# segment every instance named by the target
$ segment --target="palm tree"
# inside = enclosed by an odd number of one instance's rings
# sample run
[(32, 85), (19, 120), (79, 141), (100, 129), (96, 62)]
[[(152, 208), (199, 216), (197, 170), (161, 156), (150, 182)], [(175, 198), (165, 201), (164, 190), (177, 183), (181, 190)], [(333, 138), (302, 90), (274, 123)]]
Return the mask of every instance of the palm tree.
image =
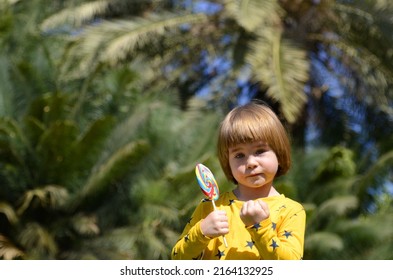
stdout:
[[(189, 168), (201, 159), (209, 158), (209, 146), (215, 130), (216, 116), (200, 112), (205, 105), (196, 101), (187, 112), (179, 111), (176, 100), (170, 93), (165, 99), (146, 93), (142, 94), (134, 72), (125, 67), (109, 72), (104, 67), (94, 75), (98, 78), (85, 83), (79, 81), (63, 84), (58, 81), (56, 62), (56, 42), (36, 35), (33, 23), (31, 33), (21, 33), (17, 39), (22, 43), (11, 52), (11, 39), (2, 36), (4, 49), (10, 48), (1, 69), (5, 74), (14, 76), (3, 84), (1, 95), (9, 107), (5, 106), (0, 121), (0, 185), (0, 258), (7, 259), (110, 259), (148, 259), (167, 258), (171, 247), (177, 237), (178, 219), (177, 204), (182, 204), (189, 199), (189, 188), (195, 180)], [(23, 12), (19, 13), (7, 6), (7, 11), (18, 20), (24, 16)], [(35, 41), (26, 40), (36, 48), (30, 48), (24, 45), (27, 36), (31, 36)], [(25, 68), (13, 68), (12, 60), (18, 60)], [(17, 29), (10, 28), (10, 37), (14, 36)], [(187, 186), (178, 190), (180, 181)], [(82, 102), (88, 97), (93, 102)], [(33, 59), (37, 54), (41, 55), (38, 60)], [(31, 83), (39, 86), (31, 89)], [(32, 96), (23, 95), (30, 92)]]
[[(341, 81), (352, 89), (351, 93), (361, 98), (367, 97), (368, 102), (391, 114), (388, 104), (388, 99), (391, 94), (389, 87), (392, 80), (392, 58), (389, 51), (391, 40), (389, 31), (392, 24), (390, 17), (392, 6), (386, 1), (364, 1), (360, 3), (327, 0), (315, 2), (304, 1), (296, 2), (282, 0), (250, 1), (213, 1), (209, 8), (214, 11), (207, 14), (198, 10), (199, 1), (194, 1), (188, 6), (180, 0), (171, 5), (164, 1), (146, 1), (128, 5), (127, 1), (109, 0), (92, 2), (62, 10), (46, 19), (42, 25), (44, 30), (50, 30), (55, 26), (62, 26), (66, 23), (77, 28), (84, 26), (79, 36), (72, 35), (71, 57), (76, 58), (79, 63), (68, 61), (67, 65), (75, 76), (86, 75), (103, 63), (113, 65), (123, 62), (149, 59), (150, 70), (155, 70), (155, 81), (157, 75), (173, 85), (186, 91), (186, 95), (209, 83), (213, 86), (221, 69), (215, 67), (208, 73), (199, 68), (199, 75), (192, 74), (202, 59), (212, 60), (225, 57), (234, 65), (226, 74), (225, 83), (220, 79), (223, 87), (238, 94), (235, 84), (237, 76), (249, 65), (251, 69), (251, 78), (258, 83), (270, 98), (279, 102), (284, 118), (292, 123), (298, 119), (307, 100), (304, 90), (307, 81), (316, 91), (324, 86), (310, 72), (312, 59), (318, 61), (326, 70), (333, 74), (338, 71), (346, 80)], [(113, 11), (113, 7), (121, 7), (122, 13), (117, 10)], [(91, 23), (93, 19), (98, 17), (100, 21)], [(205, 81), (197, 82), (202, 76)], [(217, 98), (222, 97), (221, 92)]]
[(35, 100), (25, 116), (19, 120), (1, 118), (1, 165), (0, 180), (3, 187), (0, 193), (0, 211), (2, 219), (0, 230), (0, 250), (2, 258), (53, 259), (84, 259), (88, 258), (109, 259), (160, 259), (168, 257), (168, 253), (178, 236), (179, 218), (187, 213), (177, 213), (178, 209), (191, 208), (197, 201), (190, 199), (190, 189), (199, 194), (193, 170), (196, 162), (212, 158), (213, 151), (211, 143), (217, 122), (217, 116), (209, 113), (202, 114), (204, 104), (196, 102), (188, 112), (180, 112), (172, 99), (157, 101), (157, 96), (141, 99), (124, 118), (103, 117), (90, 121), (81, 131), (81, 125), (69, 118), (74, 98), (67, 94), (49, 94)]
[[(116, 71), (96, 73), (101, 78), (91, 82), (92, 88), (82, 88), (95, 101), (80, 104), (80, 91), (73, 92), (68, 89), (78, 86), (71, 83), (55, 92), (38, 91), (33, 101), (23, 100), (25, 106), (15, 111), (13, 116), (1, 117), (0, 124), (1, 183), (0, 198), (0, 257), (6, 259), (85, 259), (89, 258), (108, 259), (155, 259), (166, 258), (177, 237), (179, 210), (189, 198), (189, 188), (196, 183), (190, 167), (199, 161), (211, 157), (211, 141), (214, 135), (217, 116), (204, 111), (205, 103), (196, 100), (190, 103), (189, 111), (182, 112), (172, 94), (167, 94), (165, 99), (155, 94), (141, 94), (133, 72), (126, 68), (121, 68)], [(180, 182), (186, 186), (179, 190)], [(38, 81), (43, 78), (37, 74)]]
[(111, 153), (103, 149), (108, 133), (113, 126), (113, 120), (109, 118), (96, 119), (85, 131), (80, 131), (77, 125), (70, 120), (58, 117), (67, 106), (59, 95), (43, 97), (33, 104), (30, 112), (22, 122), (5, 118), (1, 119), (2, 148), (1, 175), (2, 188), (1, 197), (4, 206), (1, 212), (6, 214), (6, 220), (0, 231), (3, 239), (13, 246), (2, 247), (2, 257), (15, 257), (49, 259), (60, 257), (62, 251), (76, 245), (68, 243), (71, 238), (83, 238), (100, 234), (100, 228), (96, 213), (92, 212), (99, 200), (110, 198), (110, 189), (125, 176), (131, 167), (137, 164), (146, 151), (146, 143), (139, 141), (129, 141), (125, 144), (114, 147)]

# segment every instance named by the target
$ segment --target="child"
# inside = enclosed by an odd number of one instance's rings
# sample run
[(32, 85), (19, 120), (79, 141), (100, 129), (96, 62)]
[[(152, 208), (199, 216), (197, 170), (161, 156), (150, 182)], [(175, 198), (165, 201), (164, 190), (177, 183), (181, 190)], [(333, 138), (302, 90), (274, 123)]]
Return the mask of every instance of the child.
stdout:
[[(213, 260), (236, 259), (302, 259), (303, 254), (306, 214), (301, 204), (284, 196), (275, 189), (273, 182), (275, 178), (284, 174), (289, 170), (291, 164), (290, 153), (290, 144), (285, 129), (273, 111), (266, 105), (252, 102), (248, 104), (234, 108), (225, 118), (221, 124), (218, 139), (218, 155), (221, 166), (227, 178), (236, 184), (236, 188), (231, 192), (222, 193), (216, 202), (217, 210), (213, 211), (212, 203), (201, 201), (197, 207), (179, 239), (172, 250), (171, 259), (209, 259)], [(222, 235), (227, 239), (228, 248), (224, 244)]]

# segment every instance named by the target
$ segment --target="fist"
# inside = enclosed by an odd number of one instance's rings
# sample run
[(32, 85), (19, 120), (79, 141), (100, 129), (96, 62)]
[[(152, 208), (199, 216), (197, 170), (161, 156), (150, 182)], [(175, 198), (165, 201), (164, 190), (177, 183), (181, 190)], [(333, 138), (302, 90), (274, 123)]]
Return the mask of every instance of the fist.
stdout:
[(261, 200), (258, 200), (254, 201), (248, 201), (244, 203), (240, 211), (240, 217), (243, 222), (246, 226), (250, 226), (260, 222), (266, 219), (270, 216), (270, 212), (267, 203)]
[(201, 226), (202, 233), (206, 236), (211, 238), (216, 237), (227, 234), (229, 231), (229, 227), (228, 218), (226, 212), (222, 210), (216, 210), (212, 212), (203, 220), (202, 219)]

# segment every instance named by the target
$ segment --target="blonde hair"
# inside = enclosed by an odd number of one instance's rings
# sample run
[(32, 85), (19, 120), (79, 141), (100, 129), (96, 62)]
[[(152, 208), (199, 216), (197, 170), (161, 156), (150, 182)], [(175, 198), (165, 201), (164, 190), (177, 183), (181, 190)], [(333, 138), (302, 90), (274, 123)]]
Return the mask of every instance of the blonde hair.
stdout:
[(235, 145), (243, 143), (249, 143), (258, 141), (262, 141), (268, 144), (270, 148), (274, 151), (277, 157), (279, 166), (276, 177), (283, 175), (290, 169), (291, 161), (291, 150), (289, 138), (284, 127), (274, 112), (267, 105), (253, 102), (235, 108), (229, 112), (220, 125), (217, 144), (218, 156), (221, 166), (228, 180), (232, 181), (236, 184), (237, 183), (232, 174), (229, 164), (229, 149)]

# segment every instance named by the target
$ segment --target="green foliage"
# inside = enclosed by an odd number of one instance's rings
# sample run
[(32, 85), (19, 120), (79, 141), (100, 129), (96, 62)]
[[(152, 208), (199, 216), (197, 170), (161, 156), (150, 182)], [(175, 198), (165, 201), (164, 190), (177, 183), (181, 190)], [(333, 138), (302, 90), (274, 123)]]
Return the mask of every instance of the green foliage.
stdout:
[[(1, 194), (1, 212), (5, 219), (5, 226), (0, 228), (1, 237), (5, 240), (1, 248), (2, 258), (46, 259), (63, 258), (122, 258), (126, 257), (152, 259), (168, 258), (169, 249), (176, 239), (179, 220), (178, 209), (189, 203), (190, 187), (199, 194), (193, 170), (196, 163), (213, 151), (211, 143), (215, 136), (218, 119), (216, 115), (201, 112), (204, 104), (197, 102), (186, 112), (179, 110), (171, 97), (158, 101), (155, 96), (153, 102), (148, 98), (140, 98), (138, 105), (134, 103), (126, 117), (116, 119), (110, 115), (93, 120), (86, 119), (82, 124), (70, 119), (68, 113), (75, 100), (72, 96), (58, 93), (45, 95), (33, 101), (21, 123), (11, 119), (2, 119), (0, 123), (2, 144), (0, 151), (2, 155), (0, 176), (2, 185)], [(111, 247), (96, 247), (104, 237), (113, 240)], [(123, 242), (130, 244), (126, 247), (118, 246)]]
[[(64, 78), (87, 77), (103, 65), (115, 65), (131, 62), (138, 72), (143, 73), (142, 80), (147, 85), (161, 87), (169, 86), (181, 91), (181, 98), (188, 99), (200, 85), (200, 77), (204, 75), (203, 69), (196, 74), (195, 66), (204, 58), (211, 60), (224, 58), (235, 64), (225, 76), (213, 73), (212, 78), (207, 78), (212, 88), (210, 95), (213, 104), (225, 106), (229, 100), (223, 100), (221, 90), (225, 87), (225, 99), (237, 98), (229, 92), (237, 92), (236, 79), (246, 69), (252, 71), (248, 78), (259, 85), (260, 90), (266, 93), (267, 97), (280, 104), (280, 111), (289, 123), (294, 123), (300, 118), (307, 99), (304, 88), (307, 83), (315, 92), (323, 90), (318, 80), (310, 71), (312, 58), (318, 57), (319, 52), (327, 53), (339, 63), (342, 68), (340, 83), (349, 89), (351, 94), (361, 99), (367, 104), (376, 106), (389, 115), (393, 112), (387, 103), (392, 92), (388, 89), (393, 80), (390, 31), (393, 24), (390, 17), (393, 6), (385, 1), (355, 3), (344, 1), (321, 1), (314, 3), (299, 1), (295, 4), (290, 1), (216, 1), (222, 9), (210, 15), (195, 13), (191, 7), (198, 1), (190, 1), (188, 9), (179, 4), (167, 5), (164, 0), (149, 4), (143, 3), (126, 5), (124, 1), (109, 0), (96, 2), (88, 2), (66, 8), (46, 18), (41, 25), (42, 30), (49, 32), (60, 27), (83, 28), (84, 32), (70, 35), (71, 44), (64, 62)], [(321, 58), (320, 62), (332, 76), (336, 75), (331, 61)], [(102, 19), (98, 24), (90, 24), (95, 17)]]
[[(368, 189), (359, 187), (359, 182), (369, 182), (370, 178), (374, 178), (371, 171), (384, 174), (389, 167), (380, 163), (368, 167), (369, 172), (359, 173), (359, 164), (355, 163), (351, 150), (337, 146), (330, 149), (310, 151), (306, 153), (299, 153), (295, 149), (293, 170), (280, 183), (288, 185), (294, 184), (297, 188), (297, 192), (293, 194), (293, 198), (301, 200), (307, 212), (307, 222), (304, 259), (388, 259), (391, 254), (384, 250), (385, 246), (391, 247), (393, 232), (388, 224), (391, 218), (391, 195), (380, 186), (378, 187), (386, 193), (380, 197), (373, 212), (364, 207)], [(381, 157), (381, 161), (386, 162), (388, 155)], [(384, 255), (376, 255), (383, 250)]]
[[(195, 13), (178, 5), (166, 5), (162, 3), (147, 7), (141, 3), (136, 11), (133, 5), (128, 6), (120, 1), (107, 1), (84, 3), (76, 7), (65, 9), (47, 18), (41, 25), (43, 31), (50, 31), (61, 26), (83, 27), (84, 32), (69, 37), (70, 43), (67, 53), (68, 58), (62, 65), (65, 80), (91, 76), (103, 64), (114, 66), (131, 61), (138, 72), (143, 73), (142, 79), (145, 84), (161, 87), (169, 86), (180, 90), (182, 98), (186, 100), (195, 93), (193, 87), (198, 87), (200, 73), (196, 75), (194, 65), (198, 64), (205, 50), (209, 59), (224, 57), (230, 60), (237, 56), (239, 63), (227, 77), (222, 80), (229, 92), (235, 92), (236, 77), (240, 68), (251, 64), (253, 78), (263, 89), (267, 88), (269, 97), (281, 103), (283, 113), (287, 120), (294, 123), (306, 101), (303, 88), (308, 79), (309, 63), (305, 50), (289, 36), (280, 22), (286, 14), (277, 1), (234, 1), (222, 1), (222, 11), (210, 16), (200, 13)], [(110, 11), (118, 4), (124, 8), (123, 14), (131, 17), (121, 16)], [(212, 99), (217, 104), (223, 103), (220, 89)], [(88, 23), (98, 15), (102, 20), (96, 26)], [(222, 43), (224, 37), (230, 38), (231, 44)], [(170, 71), (168, 65), (177, 65)], [(149, 70), (154, 71), (154, 75), (149, 75)], [(242, 43), (245, 48), (237, 48)], [(245, 55), (238, 55), (246, 50)], [(274, 71), (264, 71), (269, 68)]]
[[(166, 259), (201, 195), (194, 173), (195, 163), (204, 163), (214, 172), (221, 191), (231, 190), (234, 186), (224, 177), (215, 154), (216, 132), (222, 113), (238, 94), (237, 88), (233, 86), (241, 70), (250, 66), (257, 82), (279, 104), (281, 112), (289, 122), (297, 123), (306, 99), (303, 88), (308, 78), (314, 78), (309, 71), (309, 59), (321, 45), (326, 53), (342, 62), (349, 83), (345, 83), (357, 99), (376, 109), (378, 115), (368, 114), (364, 117), (376, 138), (372, 156), (351, 145), (349, 149), (341, 145), (326, 148), (293, 147), (293, 170), (276, 182), (278, 191), (303, 203), (307, 214), (307, 227), (304, 259), (393, 259), (392, 196), (388, 189), (393, 157), (389, 131), (391, 108), (387, 101), (391, 95), (391, 5), (385, 1), (364, 1), (360, 2), (324, 1), (312, 4), (308, 1), (234, 1), (221, 1), (224, 9), (215, 15), (194, 14), (161, 1), (140, 2), (116, 0), (79, 2), (78, 1), (31, 1), (3, 1), (0, 5), (0, 201), (0, 259)], [(206, 102), (194, 97), (203, 74), (194, 68), (200, 61), (202, 53), (207, 53), (206, 59), (233, 58), (234, 66), (219, 85), (212, 83), (213, 97)], [(322, 144), (350, 143), (348, 134), (355, 135), (347, 123), (342, 123), (342, 134), (326, 130), (329, 139), (321, 139)], [(318, 87), (313, 80), (310, 99), (318, 99)], [(72, 32), (69, 45), (60, 34)], [(96, 16), (103, 19), (95, 26), (89, 24)], [(324, 61), (327, 70), (332, 70), (331, 61)], [(330, 123), (329, 111), (320, 110)], [(223, 44), (223, 35), (230, 40)]]
[(339, 177), (346, 178), (350, 177), (354, 175), (356, 166), (353, 160), (353, 151), (337, 146), (332, 148), (330, 152), (329, 157), (322, 161), (320, 165), (316, 171), (315, 177), (314, 179), (315, 183), (322, 182), (327, 182), (334, 178)]
[[(343, 251), (344, 247), (343, 241), (339, 235), (333, 233), (325, 232), (319, 232), (312, 235), (307, 235), (306, 238), (305, 249), (306, 247), (304, 259), (334, 259), (339, 253)], [(312, 248), (312, 251), (310, 249), (308, 248)]]

